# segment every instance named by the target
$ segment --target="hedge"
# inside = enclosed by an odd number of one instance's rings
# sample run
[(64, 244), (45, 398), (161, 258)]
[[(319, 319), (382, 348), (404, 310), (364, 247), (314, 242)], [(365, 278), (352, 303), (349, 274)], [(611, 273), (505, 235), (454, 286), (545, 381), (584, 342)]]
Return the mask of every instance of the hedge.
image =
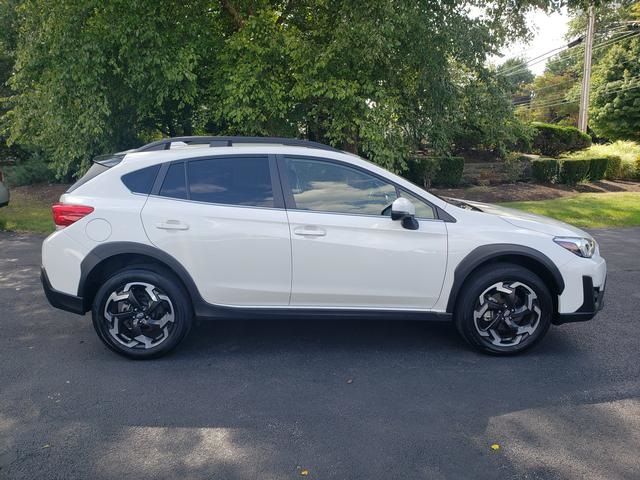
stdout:
[(550, 183), (557, 180), (559, 171), (559, 160), (550, 158), (541, 158), (531, 161), (531, 173), (534, 180), (543, 183)]
[(464, 159), (461, 157), (415, 157), (410, 159), (408, 163), (409, 169), (405, 176), (411, 181), (426, 188), (430, 188), (433, 185), (454, 187), (460, 184), (464, 167)]
[(622, 158), (618, 156), (607, 156), (608, 162), (607, 167), (605, 171), (605, 178), (610, 179), (619, 179), (622, 175)]
[(561, 161), (560, 166), (559, 181), (566, 184), (573, 185), (579, 182), (584, 181), (589, 179), (589, 175), (591, 160), (589, 159), (566, 159)]
[(597, 181), (602, 180), (605, 176), (606, 172), (608, 168), (610, 159), (606, 157), (602, 157), (598, 158), (594, 158), (590, 159), (589, 171), (588, 175), (588, 179), (592, 181)]
[(532, 149), (546, 156), (556, 156), (562, 153), (575, 151), (584, 149), (591, 145), (591, 138), (586, 134), (573, 127), (534, 122), (532, 125), (535, 131), (532, 143)]

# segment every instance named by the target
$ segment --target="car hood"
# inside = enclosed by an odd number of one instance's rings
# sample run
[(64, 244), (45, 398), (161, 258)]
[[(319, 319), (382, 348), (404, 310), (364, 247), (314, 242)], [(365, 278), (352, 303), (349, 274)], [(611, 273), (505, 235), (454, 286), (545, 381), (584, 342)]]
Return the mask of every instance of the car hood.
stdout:
[(556, 236), (572, 236), (576, 237), (593, 238), (590, 234), (578, 228), (564, 222), (547, 217), (530, 213), (523, 212), (523, 211), (485, 203), (463, 200), (453, 199), (457, 202), (460, 202), (469, 205), (474, 210), (478, 210), (484, 213), (496, 215), (505, 221), (517, 227), (527, 229), (541, 233)]

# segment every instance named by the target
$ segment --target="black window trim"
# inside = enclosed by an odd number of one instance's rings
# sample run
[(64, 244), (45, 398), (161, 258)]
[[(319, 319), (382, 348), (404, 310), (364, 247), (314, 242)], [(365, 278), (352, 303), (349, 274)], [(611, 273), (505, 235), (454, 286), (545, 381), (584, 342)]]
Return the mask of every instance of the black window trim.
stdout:
[(396, 189), (396, 195), (399, 196), (397, 191), (402, 191), (419, 198), (432, 208), (434, 213), (434, 218), (415, 217), (416, 219), (424, 221), (434, 221), (455, 222), (455, 220), (447, 214), (442, 218), (442, 209), (433, 204), (419, 195), (401, 186), (392, 180), (378, 174), (363, 167), (339, 160), (330, 158), (299, 154), (295, 155), (287, 154), (277, 154), (277, 163), (280, 176), (280, 183), (283, 189), (284, 202), (287, 210), (291, 210), (303, 212), (338, 215), (357, 216), (379, 218), (381, 215), (311, 210), (297, 208), (291, 187), (288, 180), (288, 176), (282, 173), (286, 171), (285, 158), (291, 158), (306, 159), (311, 160), (322, 161), (353, 169), (365, 174), (371, 175), (379, 180), (391, 185)]
[[(196, 203), (206, 205), (210, 205), (226, 207), (277, 210), (281, 210), (285, 209), (285, 204), (283, 196), (283, 191), (277, 169), (275, 155), (271, 154), (230, 154), (226, 155), (214, 155), (186, 158), (163, 163), (156, 179), (156, 181), (151, 192), (151, 196), (168, 200)], [(189, 183), (188, 163), (197, 161), (223, 159), (233, 159), (236, 158), (267, 158), (268, 160), (274, 206), (270, 207), (247, 205), (240, 205), (224, 203), (216, 203), (196, 200), (192, 200), (190, 192)], [(187, 198), (183, 199), (163, 196), (159, 193), (167, 173), (171, 165), (179, 163), (183, 163), (185, 170), (185, 177)]]

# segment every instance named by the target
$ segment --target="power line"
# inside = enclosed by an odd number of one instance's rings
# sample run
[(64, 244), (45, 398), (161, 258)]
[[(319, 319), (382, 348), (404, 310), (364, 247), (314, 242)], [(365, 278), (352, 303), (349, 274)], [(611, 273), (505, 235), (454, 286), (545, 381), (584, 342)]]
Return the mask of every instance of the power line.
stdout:
[[(570, 49), (565, 46), (561, 47), (558, 47), (536, 58), (553, 53), (551, 56), (537, 60), (531, 63), (527, 63), (524, 65), (515, 66), (502, 72), (498, 72), (498, 74), (507, 77), (515, 75), (519, 73), (527, 71), (529, 67), (541, 62)], [(620, 41), (640, 35), (640, 31), (633, 31), (631, 32), (626, 32), (618, 34), (618, 35), (594, 45), (593, 50), (597, 50), (611, 45)], [(582, 45), (578, 45), (576, 50), (567, 55), (561, 60), (566, 60), (574, 58), (574, 57), (583, 53)], [(559, 49), (564, 49), (560, 52), (552, 53)]]
[[(517, 109), (518, 108), (549, 108), (551, 107), (576, 103), (580, 100), (576, 97), (572, 97), (562, 101), (553, 102), (536, 104), (526, 103), (515, 105)], [(635, 89), (640, 88), (640, 83), (638, 83), (633, 85), (620, 88), (615, 87), (611, 89), (598, 90), (597, 93), (600, 94), (612, 94), (621, 93), (626, 91)], [(628, 80), (640, 80), (640, 76), (639, 75)]]

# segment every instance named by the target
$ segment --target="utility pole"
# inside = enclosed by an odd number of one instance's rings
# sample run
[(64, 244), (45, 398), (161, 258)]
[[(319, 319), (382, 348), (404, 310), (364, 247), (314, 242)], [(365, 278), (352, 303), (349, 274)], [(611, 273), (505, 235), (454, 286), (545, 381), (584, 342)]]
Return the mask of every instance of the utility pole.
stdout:
[(585, 45), (584, 62), (584, 66), (581, 93), (578, 122), (578, 126), (579, 130), (585, 133), (587, 132), (589, 103), (591, 67), (592, 61), (592, 52), (595, 18), (595, 9), (593, 3), (588, 7), (588, 19)]

